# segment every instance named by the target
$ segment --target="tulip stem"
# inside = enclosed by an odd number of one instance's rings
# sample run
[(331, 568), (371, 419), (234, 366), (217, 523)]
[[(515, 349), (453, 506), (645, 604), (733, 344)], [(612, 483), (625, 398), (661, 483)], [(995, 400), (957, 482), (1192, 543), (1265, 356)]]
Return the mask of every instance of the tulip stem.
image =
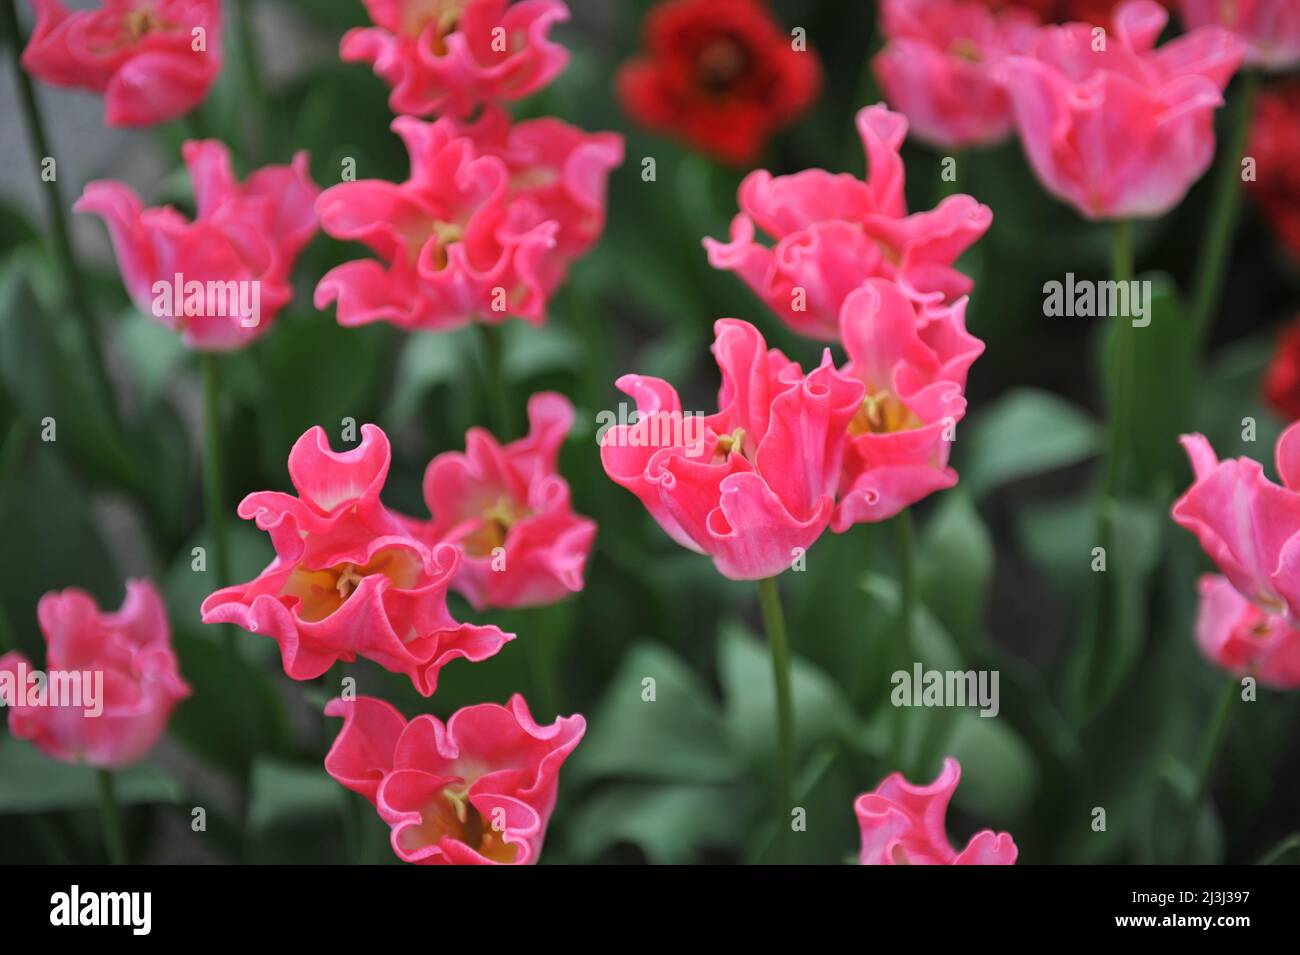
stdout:
[[(200, 355), (204, 386), (203, 467), (205, 518), (215, 590), (230, 585), (225, 515), (225, 496), (220, 405), (219, 357), (214, 353), (206, 352)], [(233, 658), (237, 654), (233, 628), (226, 625), (224, 628)]]
[[(901, 670), (910, 670), (910, 656), (913, 652), (913, 637), (916, 607), (915, 533), (910, 508), (904, 508), (894, 519), (897, 536), (897, 558), (899, 566), (899, 637), (896, 650)], [(891, 761), (894, 769), (902, 770), (906, 744), (905, 709), (896, 708), (891, 725)]]
[(115, 794), (112, 772), (108, 769), (100, 768), (95, 770), (97, 782), (101, 814), (101, 819), (107, 852), (111, 865), (126, 865), (127, 856), (118, 803)]
[(1210, 330), (1210, 325), (1221, 298), (1227, 263), (1241, 214), (1241, 160), (1246, 147), (1258, 86), (1256, 71), (1248, 70), (1242, 74), (1239, 93), (1215, 178), (1208, 222), (1199, 255), (1191, 318), (1196, 345), (1202, 345)]
[(476, 321), (475, 326), (478, 330), (483, 356), (483, 383), (485, 406), (495, 436), (503, 442), (512, 438), (511, 411), (508, 381), (505, 374), (503, 341), (499, 327)]
[(1226, 737), (1233, 710), (1239, 691), (1238, 678), (1230, 676), (1223, 687), (1204, 741), (1197, 771), (1190, 810), (1190, 819), (1186, 835), (1185, 856), (1189, 853), (1196, 837), (1201, 811), (1209, 792), (1212, 773), (1218, 756)]
[(248, 141), (250, 156), (260, 157), (264, 128), (262, 121), (264, 101), (257, 49), (253, 27), (252, 3), (248, 0), (237, 0), (237, 32), (242, 64), (241, 80), (243, 87), (244, 108), (248, 117)]
[[(95, 387), (104, 397), (106, 413), (110, 422), (117, 425), (117, 412), (96, 325), (94, 314), (86, 297), (80, 269), (74, 254), (59, 185), (55, 174), (46, 182), (43, 175), (40, 192), (45, 206), (56, 263), (63, 274), (65, 290), (74, 313), (82, 326), (82, 335)], [(31, 80), (19, 61), (27, 40), (21, 33), (13, 0), (0, 0), (0, 17), (3, 21), (1, 32), (10, 38), (14, 76), (31, 147), (32, 157), (38, 169), (44, 170), (47, 161), (53, 158), (40, 109)]]
[(771, 654), (774, 680), (779, 751), (778, 788), (779, 811), (777, 816), (783, 859), (788, 864), (794, 861), (792, 834), (789, 815), (792, 809), (792, 792), (795, 756), (794, 715), (791, 686), (791, 663), (784, 615), (776, 577), (758, 580), (760, 603)]
[[(1115, 320), (1120, 323), (1116, 331), (1114, 374), (1111, 391), (1109, 443), (1104, 482), (1104, 494), (1111, 498), (1120, 490), (1122, 480), (1127, 476), (1123, 462), (1129, 420), (1135, 356), (1132, 324), (1126, 316), (1116, 316)], [(1118, 283), (1126, 283), (1132, 280), (1134, 270), (1133, 233), (1131, 221), (1122, 220), (1115, 223), (1112, 247), (1112, 278)]]

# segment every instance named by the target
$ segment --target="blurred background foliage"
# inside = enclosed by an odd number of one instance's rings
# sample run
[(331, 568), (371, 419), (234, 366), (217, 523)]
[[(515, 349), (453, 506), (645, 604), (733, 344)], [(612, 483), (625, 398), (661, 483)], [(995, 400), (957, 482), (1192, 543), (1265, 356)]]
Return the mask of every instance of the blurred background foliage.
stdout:
[[(1258, 403), (1259, 383), (1279, 323), (1300, 300), (1300, 275), (1248, 210), (1237, 241), (1222, 310), (1205, 355), (1189, 340), (1181, 314), (1209, 192), (1203, 181), (1173, 214), (1138, 229), (1138, 264), (1158, 289), (1157, 317), (1139, 343), (1152, 350), (1130, 441), (1139, 452), (1140, 481), (1109, 518), (1129, 566), (1115, 623), (1087, 643), (1105, 340), (1104, 322), (1043, 318), (1042, 284), (1067, 272), (1102, 278), (1110, 235), (1042, 194), (1014, 143), (962, 158), (959, 186), (994, 209), (994, 226), (962, 265), (976, 280), (969, 325), (988, 347), (973, 369), (954, 459), (962, 482), (919, 507), (922, 612), (911, 650), (899, 650), (894, 537), (878, 525), (822, 537), (805, 570), (781, 578), (797, 665), (798, 797), (809, 824), (795, 842), (801, 862), (837, 862), (857, 856), (852, 799), (888, 774), (889, 676), (900, 658), (940, 669), (999, 669), (1001, 715), (904, 710), (907, 772), (927, 782), (950, 753), (964, 766), (948, 828), (957, 840), (986, 825), (1013, 832), (1024, 862), (1148, 862), (1180, 859), (1194, 764), (1223, 678), (1194, 647), (1195, 575), (1208, 566), (1193, 538), (1168, 521), (1168, 506), (1191, 478), (1175, 437), (1199, 429), (1224, 457), (1243, 453), (1267, 462), (1281, 423)], [(712, 320), (723, 315), (749, 319), (790, 356), (815, 364), (820, 349), (789, 334), (733, 276), (709, 268), (699, 239), (725, 235), (742, 174), (631, 126), (612, 98), (613, 71), (636, 50), (647, 0), (571, 0), (575, 20), (557, 31), (574, 60), (557, 82), (516, 111), (624, 133), (628, 160), (610, 179), (608, 232), (555, 300), (545, 328), (507, 327), (505, 371), (518, 408), (534, 390), (559, 389), (577, 403), (577, 423), (561, 458), (577, 509), (600, 524), (585, 591), (552, 609), (460, 617), (498, 622), (522, 637), (487, 663), (450, 665), (432, 700), (365, 660), (345, 672), (411, 717), (525, 692), (539, 720), (581, 711), (590, 731), (564, 771), (543, 862), (762, 862), (772, 851), (773, 689), (752, 586), (726, 580), (664, 536), (633, 498), (604, 478), (596, 451), (595, 413), (619, 404), (613, 378), (631, 369), (680, 383), (686, 407), (713, 408)], [(0, 224), (0, 626), (5, 641), (42, 660), (34, 606), (43, 592), (76, 584), (116, 608), (127, 576), (149, 576), (165, 590), (182, 671), (196, 692), (178, 708), (168, 741), (120, 782), (134, 858), (150, 861), (393, 861), (382, 823), (324, 774), (320, 761), (338, 726), (319, 715), (330, 688), (285, 679), (273, 641), (241, 632), (239, 673), (197, 611), (212, 584), (190, 568), (191, 548), (202, 543), (196, 362), (176, 338), (130, 307), (99, 230), (77, 231), (91, 301), (126, 416), (119, 422), (95, 400), (35, 199), (42, 186), (23, 145), (25, 166), (11, 169)], [(473, 332), (403, 335), (383, 325), (347, 330), (310, 306), (316, 279), (356, 250), (319, 235), (299, 260), (296, 298), (264, 339), (225, 360), (230, 508), (250, 490), (287, 488), (286, 452), (303, 430), (321, 423), (339, 449), (343, 418), (379, 423), (395, 443), (386, 502), (420, 515), (420, 475), (434, 453), (462, 447), (465, 428), (487, 417), (469, 372), (478, 359)], [(387, 88), (365, 68), (336, 60), (337, 36), (366, 17), (352, 0), (267, 0), (256, 24), (260, 56), (272, 61), (287, 30), (299, 52), (267, 85), (258, 157), (236, 149), (237, 172), (308, 149), (317, 182), (336, 183), (344, 157), (355, 158), (359, 178), (405, 179), (406, 155), (388, 126)], [(1264, 690), (1232, 728), (1195, 852), (1199, 862), (1294, 858), (1300, 771), (1296, 698)], [(812, 166), (864, 173), (852, 114), (879, 98), (866, 63), (875, 46), (873, 3), (776, 2), (783, 22), (804, 27), (827, 72), (816, 108), (773, 142), (761, 166), (780, 173)], [(0, 731), (0, 843), (5, 861), (99, 859), (91, 771), (54, 763)], [(237, 82), (244, 50), (228, 41), (222, 78), (195, 120), (132, 136), (157, 138), (157, 171), (101, 153), (83, 178), (123, 177), (150, 202), (192, 208), (178, 145), (196, 129), (239, 143), (252, 114)], [(938, 154), (907, 144), (909, 207), (929, 208), (941, 193)], [(242, 525), (233, 534), (235, 579), (251, 579), (271, 556), (265, 536)], [(37, 88), (57, 141), (66, 94)], [(8, 108), (0, 132), (11, 155), (24, 132)], [(65, 209), (85, 182), (59, 179)], [(57, 420), (57, 442), (39, 439), (45, 417)], [(191, 831), (193, 807), (205, 808), (207, 832)], [(1093, 807), (1106, 808), (1107, 832), (1092, 831)], [(642, 181), (641, 159), (655, 157), (657, 180)], [(1244, 417), (1259, 422), (1255, 442), (1242, 441)], [(656, 702), (642, 702), (644, 678), (655, 678)]]

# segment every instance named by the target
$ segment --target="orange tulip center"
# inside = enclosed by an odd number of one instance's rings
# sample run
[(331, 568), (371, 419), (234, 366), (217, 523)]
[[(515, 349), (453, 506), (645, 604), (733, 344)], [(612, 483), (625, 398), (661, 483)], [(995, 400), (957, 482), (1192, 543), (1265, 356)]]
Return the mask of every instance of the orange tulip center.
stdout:
[(432, 845), (447, 837), (463, 843), (487, 858), (500, 863), (512, 863), (517, 855), (518, 846), (504, 842), (503, 833), (481, 814), (469, 801), (467, 785), (461, 781), (444, 788), (437, 797), (422, 809), (420, 825), (407, 828), (400, 838), (404, 848), (413, 850)]
[(714, 452), (714, 462), (725, 461), (731, 453), (739, 454), (749, 460), (745, 452), (745, 439), (746, 433), (743, 428), (737, 428), (732, 432), (718, 437)]
[(510, 529), (520, 520), (529, 515), (528, 510), (510, 497), (503, 495), (479, 513), (482, 525), (462, 540), (462, 545), (471, 556), (481, 557), (490, 555), (495, 549), (504, 545)]
[(408, 35), (418, 37), (431, 25), (435, 27), (430, 38), (430, 50), (437, 55), (446, 55), (446, 37), (455, 30), (469, 0), (424, 0), (410, 5), (404, 18), (403, 31)]
[(464, 235), (464, 226), (456, 222), (439, 220), (429, 220), (405, 230), (407, 254), (410, 262), (417, 262), (425, 245), (432, 240), (436, 243), (432, 258), (436, 268), (440, 270), (446, 267), (448, 259), (447, 248), (450, 244), (460, 241)]
[(865, 434), (888, 434), (914, 429), (922, 423), (919, 418), (904, 405), (902, 401), (890, 392), (878, 392), (866, 396), (849, 426), (849, 434), (856, 437)]
[(366, 577), (380, 573), (400, 588), (409, 588), (417, 582), (420, 572), (420, 563), (415, 556), (401, 549), (383, 550), (362, 565), (346, 562), (323, 569), (312, 569), (301, 566), (295, 569), (282, 589), (281, 595), (297, 597), (300, 601), (298, 617), (307, 622), (316, 622), (324, 619), (342, 607)]
[(148, 33), (165, 28), (166, 24), (153, 9), (146, 7), (141, 7), (126, 13), (123, 22), (123, 28), (131, 43), (137, 43)]

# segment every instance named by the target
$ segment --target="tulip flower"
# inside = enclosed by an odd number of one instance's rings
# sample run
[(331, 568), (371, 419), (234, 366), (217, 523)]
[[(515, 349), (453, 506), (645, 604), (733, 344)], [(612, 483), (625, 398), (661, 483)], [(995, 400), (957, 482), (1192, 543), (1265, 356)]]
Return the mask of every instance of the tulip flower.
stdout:
[(568, 7), (560, 0), (523, 0), (514, 4), (506, 0), (363, 0), (373, 26), (350, 30), (341, 38), (340, 55), (344, 61), (368, 63), (391, 88), (389, 104), (394, 113), (421, 116), (437, 115), (464, 118), (482, 105), (520, 99), (545, 87), (565, 68), (569, 57), (567, 50), (549, 39), (550, 28), (569, 19)]
[(387, 702), (369, 697), (331, 700), (325, 714), (344, 718), (344, 725), (326, 757), (325, 770), (343, 786), (368, 798), (391, 829), (392, 849), (403, 861), (420, 864), (535, 864), (540, 857), (548, 822), (557, 800), (559, 769), (586, 732), (582, 715), (563, 717), (547, 727), (536, 724), (523, 697), (517, 694), (506, 705), (480, 704), (459, 709), (445, 723), (427, 714), (408, 721)]
[(146, 208), (131, 187), (116, 181), (89, 182), (74, 211), (99, 214), (107, 224), (125, 286), (136, 307), (182, 335), (186, 345), (206, 353), (239, 349), (266, 332), (277, 314), (292, 298), (291, 271), (299, 253), (316, 232), (317, 222), (313, 206), (319, 190), (311, 179), (306, 152), (296, 154), (291, 165), (267, 165), (239, 183), (233, 174), (229, 150), (217, 140), (186, 141), (181, 152), (193, 185), (197, 211), (192, 220), (170, 206)]
[[(735, 272), (793, 331), (821, 341), (838, 342), (840, 310), (847, 295), (871, 277), (893, 279), (921, 307), (943, 306), (968, 293), (974, 284), (953, 266), (958, 257), (988, 229), (993, 217), (989, 209), (967, 195), (949, 196), (930, 212), (908, 215), (903, 188), (905, 173), (899, 151), (908, 129), (907, 118), (880, 105), (860, 110), (855, 120), (867, 155), (867, 181), (814, 168), (778, 178), (761, 169), (746, 176), (738, 191), (740, 212), (731, 223), (729, 243), (705, 237), (710, 265)], [(770, 235), (773, 245), (757, 239), (758, 228)]]
[(316, 287), (315, 304), (322, 309), (337, 301), (338, 322), (349, 326), (384, 320), (406, 329), (448, 330), (476, 321), (497, 325), (514, 316), (538, 325), (545, 321), (547, 300), (563, 280), (573, 259), (587, 250), (603, 230), (606, 176), (622, 159), (622, 139), (614, 134), (587, 134), (552, 118), (508, 125), (502, 112), (489, 111), (476, 123), (464, 126), (446, 118), (431, 124), (406, 116), (396, 118), (391, 127), (403, 139), (411, 158), (411, 177), (401, 185), (373, 179), (342, 183), (325, 191), (316, 203), (323, 229), (334, 237), (362, 242), (380, 257), (347, 262), (329, 271)]
[(1195, 533), (1204, 549), (1241, 597), (1268, 615), (1282, 617), (1292, 625), (1300, 623), (1300, 422), (1289, 427), (1280, 437), (1276, 449), (1276, 466), (1283, 483), (1279, 486), (1266, 478), (1260, 464), (1248, 458), (1219, 461), (1208, 441), (1200, 434), (1184, 435), (1182, 441), (1193, 466), (1195, 482), (1173, 505), (1172, 518), (1181, 526)]
[(881, 5), (881, 29), (888, 42), (873, 61), (873, 69), (888, 102), (908, 118), (912, 133), (937, 148), (953, 150), (996, 143), (1011, 134), (1013, 123), (1010, 101), (993, 71), (1004, 56), (1028, 49), (1039, 22), (1031, 12), (1014, 6), (996, 14), (974, 0), (885, 0)]
[(1109, 34), (1082, 22), (1042, 28), (1027, 54), (1006, 57), (1000, 70), (1013, 103), (1018, 130), (1030, 164), (1046, 189), (1089, 219), (1121, 220), (1161, 216), (1175, 206), (1210, 166), (1215, 152), (1214, 111), (1223, 104), (1222, 92), (1240, 64), (1245, 50), (1235, 35), (1216, 27), (1202, 28), (1156, 49), (1156, 42), (1168, 19), (1168, 11), (1150, 0), (1132, 0), (1118, 8)]
[(865, 386), (834, 369), (828, 349), (820, 367), (806, 374), (776, 348), (769, 351), (758, 329), (743, 321), (725, 318), (715, 323), (714, 356), (723, 374), (717, 413), (703, 418), (685, 415), (674, 387), (659, 379), (633, 375), (622, 376), (616, 385), (637, 402), (639, 417), (635, 424), (611, 427), (600, 444), (602, 464), (609, 478), (634, 493), (669, 536), (684, 547), (709, 555), (720, 573), (732, 579), (757, 580), (777, 575), (788, 568), (822, 534), (831, 519), (850, 421), (861, 407)]
[(550, 604), (582, 589), (584, 566), (596, 534), (596, 522), (572, 512), (568, 483), (557, 472), (558, 453), (575, 418), (571, 402), (557, 393), (538, 393), (528, 401), (530, 432), (525, 438), (502, 445), (489, 432), (475, 427), (466, 435), (466, 451), (440, 454), (430, 462), (424, 478), (424, 499), (434, 519), (418, 532), (426, 541), (453, 544), (461, 554), (453, 587), (476, 607), (526, 607)]
[(1254, 179), (1245, 183), (1245, 190), (1277, 239), (1293, 260), (1300, 262), (1300, 81), (1291, 80), (1264, 88), (1259, 94), (1250, 126), (1245, 154), (1255, 160)]
[[(86, 764), (99, 768), (119, 768), (142, 760), (161, 738), (175, 706), (192, 692), (179, 673), (163, 601), (152, 583), (138, 580), (128, 582), (125, 602), (119, 611), (104, 614), (90, 595), (76, 588), (44, 594), (36, 611), (46, 644), (44, 689), (35, 700), (30, 695), (33, 667), (17, 650), (0, 657), (0, 689), (9, 684), (11, 693), (0, 693), (9, 712), (9, 728), (15, 737), (32, 741), (46, 756), (65, 762)], [(81, 697), (74, 705), (51, 697), (55, 676), (80, 679)]]
[(103, 93), (108, 126), (147, 127), (184, 115), (202, 102), (221, 68), (221, 5), (219, 0), (105, 0), (97, 9), (69, 11), (59, 0), (34, 0), (37, 24), (20, 61), (27, 72), (52, 85)]
[(1249, 676), (1272, 689), (1289, 690), (1300, 688), (1300, 633), (1286, 617), (1266, 612), (1242, 596), (1227, 577), (1208, 573), (1199, 580), (1200, 603), (1196, 623), (1196, 642), (1207, 659), (1234, 676)]
[(617, 76), (618, 95), (625, 110), (633, 119), (652, 130), (666, 132), (728, 164), (747, 165), (754, 163), (770, 136), (802, 115), (817, 96), (822, 82), (819, 60), (809, 49), (797, 47), (790, 33), (775, 20), (763, 0), (668, 0), (652, 8), (644, 23), (645, 54), (625, 64)]
[(453, 545), (429, 545), (413, 536), (411, 520), (387, 508), (379, 499), (390, 464), (390, 445), (382, 429), (364, 424), (359, 447), (340, 453), (332, 451), (321, 427), (312, 428), (295, 443), (287, 465), (297, 496), (274, 491), (250, 493), (239, 505), (238, 514), (269, 534), (277, 555), (255, 580), (219, 590), (207, 597), (200, 608), (204, 623), (233, 623), (250, 632), (266, 635), (279, 643), (285, 674), (298, 681), (322, 676), (334, 663), (364, 657), (392, 671), (408, 675), (419, 693), (433, 695), (441, 668), (459, 657), (478, 662), (496, 654), (513, 636), (495, 627), (456, 622), (447, 609), (447, 593), (459, 569), (460, 555)]
[(1293, 0), (1180, 0), (1182, 18), (1189, 29), (1212, 25), (1222, 27), (1238, 35), (1247, 45), (1245, 60), (1248, 64), (1272, 70), (1288, 70), (1300, 64), (1300, 5)]
[(965, 330), (965, 298), (920, 320), (911, 302), (894, 283), (873, 278), (846, 299), (841, 315), (842, 339), (850, 360), (842, 373), (863, 382), (866, 390), (862, 404), (850, 423), (840, 501), (830, 526), (840, 533), (859, 521), (883, 521), (935, 491), (956, 485), (957, 473), (947, 464), (956, 424), (965, 415), (966, 403), (963, 393), (968, 369), (983, 350), (983, 344)]
[(910, 783), (899, 773), (890, 774), (874, 791), (857, 797), (854, 807), (861, 833), (860, 863), (866, 865), (1009, 865), (1016, 863), (1018, 850), (1011, 835), (986, 829), (975, 834), (959, 853), (953, 849), (945, 831), (946, 810), (960, 779), (961, 767), (956, 759), (948, 757), (938, 778), (926, 787)]

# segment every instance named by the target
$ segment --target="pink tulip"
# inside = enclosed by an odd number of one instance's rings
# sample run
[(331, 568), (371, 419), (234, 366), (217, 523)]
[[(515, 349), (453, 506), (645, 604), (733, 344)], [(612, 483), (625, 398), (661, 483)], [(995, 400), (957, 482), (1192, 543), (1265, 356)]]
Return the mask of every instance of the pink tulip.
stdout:
[(98, 9), (68, 11), (59, 0), (33, 0), (37, 17), (35, 29), (21, 59), (22, 66), (34, 76), (53, 85), (104, 93), (107, 125), (131, 127), (149, 126), (182, 116), (202, 102), (221, 68), (221, 5), (219, 0), (105, 0)]
[(411, 520), (384, 507), (379, 498), (390, 464), (389, 440), (379, 427), (363, 425), (361, 445), (347, 452), (333, 452), (321, 427), (310, 429), (294, 444), (287, 467), (298, 496), (272, 491), (250, 493), (239, 505), (238, 514), (269, 533), (277, 556), (255, 580), (217, 591), (206, 598), (201, 609), (204, 623), (233, 623), (251, 632), (267, 635), (279, 643), (285, 674), (298, 681), (319, 677), (338, 661), (352, 662), (360, 655), (394, 672), (406, 674), (421, 695), (434, 694), (440, 669), (458, 657), (478, 662), (494, 655), (514, 636), (495, 627), (456, 622), (447, 609), (447, 593), (460, 565), (457, 549), (449, 545), (430, 546), (413, 536)]
[(193, 184), (197, 213), (192, 221), (170, 206), (146, 208), (131, 187), (116, 181), (91, 181), (73, 209), (100, 215), (106, 222), (126, 289), (136, 306), (180, 334), (188, 346), (206, 352), (238, 349), (266, 332), (278, 312), (292, 297), (290, 274), (299, 253), (317, 230), (313, 205), (320, 190), (311, 179), (306, 152), (296, 153), (292, 165), (267, 165), (239, 183), (232, 173), (229, 150), (216, 140), (186, 141), (181, 152)]
[(861, 832), (860, 862), (864, 865), (1012, 865), (1019, 852), (1011, 836), (986, 829), (975, 834), (959, 854), (952, 848), (945, 831), (946, 810), (960, 778), (960, 765), (956, 759), (947, 757), (939, 777), (927, 787), (910, 784), (900, 773), (891, 774), (873, 792), (860, 795), (853, 805)]
[(893, 282), (873, 278), (847, 298), (841, 313), (841, 335), (850, 360), (843, 373), (863, 382), (867, 393), (849, 428), (840, 503), (830, 525), (838, 533), (861, 521), (883, 521), (933, 492), (956, 485), (957, 473), (947, 464), (957, 422), (963, 418), (967, 403), (963, 395), (968, 368), (983, 350), (983, 344), (965, 329), (965, 299), (919, 319), (912, 303)]
[(454, 545), (460, 552), (459, 568), (453, 585), (476, 609), (539, 606), (557, 601), (583, 588), (583, 569), (596, 534), (596, 522), (573, 513), (567, 481), (557, 473), (557, 456), (575, 417), (570, 401), (557, 393), (538, 393), (528, 401), (529, 436), (503, 446), (484, 429), (472, 428), (466, 436), (466, 453), (448, 452), (433, 458), (424, 477), (424, 498), (434, 520), (420, 533), (425, 539)]
[[(741, 212), (731, 221), (730, 242), (703, 239), (713, 267), (734, 271), (793, 331), (828, 343), (838, 339), (840, 309), (846, 296), (868, 278), (881, 277), (896, 281), (913, 301), (926, 308), (946, 305), (972, 289), (972, 283), (952, 266), (958, 257), (987, 230), (993, 218), (990, 210), (967, 195), (948, 196), (934, 211), (907, 215), (903, 189), (904, 170), (899, 151), (909, 125), (903, 116), (878, 105), (859, 111), (856, 123), (868, 157), (867, 181), (814, 168), (780, 178), (760, 169), (746, 176), (737, 194)], [(756, 240), (756, 227), (773, 237), (772, 246)]]
[(974, 0), (884, 0), (881, 6), (881, 29), (888, 42), (873, 61), (873, 69), (889, 104), (907, 116), (913, 134), (937, 148), (959, 149), (996, 143), (1011, 134), (1013, 123), (1010, 101), (992, 71), (1005, 55), (1028, 49), (1039, 22), (1037, 17), (1022, 7), (1009, 7), (996, 12)]
[(1200, 29), (1156, 49), (1156, 42), (1169, 17), (1167, 11), (1152, 0), (1131, 0), (1117, 9), (1111, 33), (1084, 23), (1042, 27), (1029, 53), (1004, 59), (1001, 72), (1014, 106), (1019, 133), (1031, 166), (1047, 190), (1089, 219), (1147, 218), (1162, 215), (1178, 204), (1211, 163), (1215, 152), (1214, 111), (1223, 104), (1222, 92), (1243, 59), (1244, 45), (1228, 31), (1211, 27)]
[(605, 177), (622, 159), (622, 139), (614, 134), (587, 134), (551, 118), (509, 125), (503, 114), (491, 110), (472, 126), (445, 119), (429, 124), (405, 115), (392, 123), (411, 155), (411, 177), (401, 185), (375, 180), (342, 183), (323, 192), (316, 206), (328, 234), (366, 244), (380, 259), (358, 259), (334, 268), (321, 279), (314, 298), (318, 309), (337, 301), (339, 323), (349, 326), (384, 320), (406, 329), (448, 330), (479, 320), (495, 325), (515, 316), (536, 324), (545, 322), (547, 299), (564, 279), (572, 259), (586, 251), (604, 229)]
[[(116, 613), (102, 613), (91, 596), (75, 588), (44, 594), (36, 611), (46, 645), (45, 669), (47, 690), (37, 700), (30, 697), (32, 666), (17, 650), (0, 657), (0, 674), (11, 674), (10, 680), (0, 679), (0, 687), (11, 681), (19, 697), (0, 699), (9, 709), (9, 728), (14, 737), (31, 740), (46, 756), (69, 763), (84, 763), (100, 768), (117, 768), (141, 760), (161, 738), (176, 704), (190, 695), (190, 688), (179, 674), (164, 606), (156, 589), (146, 581), (129, 581), (124, 605)], [(82, 687), (81, 699), (76, 705), (50, 696), (56, 673), (63, 681), (77, 673)]]
[(1203, 548), (1241, 596), (1265, 614), (1284, 618), (1291, 625), (1300, 624), (1300, 422), (1286, 429), (1276, 447), (1276, 462), (1284, 487), (1267, 480), (1259, 463), (1247, 458), (1219, 461), (1206, 438), (1198, 434), (1183, 436), (1182, 441), (1192, 463), (1196, 481), (1173, 506), (1172, 517), (1181, 526), (1196, 534)]
[(1209, 660), (1230, 673), (1240, 676), (1252, 676), (1265, 686), (1280, 690), (1300, 689), (1300, 633), (1285, 617), (1267, 613), (1245, 599), (1225, 576), (1206, 574), (1199, 580), (1200, 602), (1196, 625), (1197, 644)]
[(368, 63), (391, 88), (389, 103), (393, 113), (420, 116), (435, 114), (463, 118), (481, 104), (520, 99), (542, 89), (560, 73), (568, 62), (568, 51), (548, 38), (553, 25), (569, 20), (569, 10), (561, 0), (524, 0), (515, 4), (505, 0), (363, 0), (374, 27), (352, 29), (343, 36), (339, 51), (343, 61)]
[(747, 322), (724, 318), (715, 323), (714, 357), (723, 373), (717, 413), (706, 417), (684, 416), (677, 392), (663, 380), (628, 374), (617, 381), (618, 388), (636, 400), (640, 417), (634, 424), (611, 427), (601, 441), (602, 465), (611, 479), (634, 493), (664, 530), (680, 545), (711, 556), (719, 572), (732, 579), (759, 579), (773, 576), (790, 567), (825, 529), (830, 521), (850, 422), (861, 406), (864, 390), (862, 383), (835, 370), (828, 348), (820, 366), (806, 375), (777, 349), (768, 350), (759, 331)]
[(1213, 25), (1229, 29), (1247, 44), (1246, 63), (1272, 70), (1285, 70), (1300, 65), (1300, 5), (1293, 0), (1181, 0), (1182, 18), (1190, 29)]
[(343, 717), (344, 725), (325, 759), (326, 772), (343, 786), (366, 797), (392, 829), (391, 845), (402, 861), (420, 864), (536, 864), (557, 795), (559, 769), (586, 732), (582, 715), (559, 718), (548, 727), (536, 724), (522, 696), (515, 694), (506, 706), (481, 704), (458, 709), (445, 724), (429, 714), (408, 721), (388, 703), (375, 698), (335, 699), (326, 706), (326, 715)]

